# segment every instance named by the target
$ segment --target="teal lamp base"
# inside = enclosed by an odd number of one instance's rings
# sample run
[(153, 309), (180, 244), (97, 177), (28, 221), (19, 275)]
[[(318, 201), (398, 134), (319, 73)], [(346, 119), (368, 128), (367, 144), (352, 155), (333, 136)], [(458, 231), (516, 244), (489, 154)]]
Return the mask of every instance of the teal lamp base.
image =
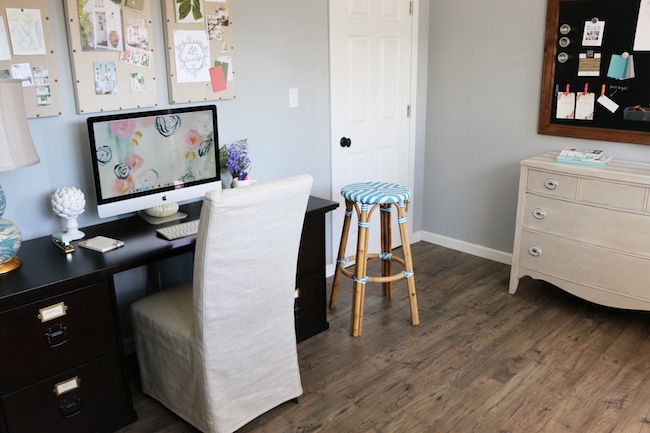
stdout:
[(6, 263), (0, 264), (0, 275), (6, 274), (12, 271), (18, 269), (21, 265), (22, 267), (22, 262), (18, 257), (14, 256), (8, 261)]
[(6, 200), (3, 189), (0, 186), (0, 275), (8, 273), (19, 268), (22, 264), (21, 260), (15, 257), (22, 243), (22, 235), (17, 225), (7, 219), (1, 218), (4, 212), (6, 205)]

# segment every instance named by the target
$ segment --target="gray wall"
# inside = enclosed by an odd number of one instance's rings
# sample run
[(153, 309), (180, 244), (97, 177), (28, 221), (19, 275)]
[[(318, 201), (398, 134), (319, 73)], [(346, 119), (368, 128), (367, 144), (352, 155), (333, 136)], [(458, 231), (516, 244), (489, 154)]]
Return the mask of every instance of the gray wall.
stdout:
[[(263, 0), (237, 0), (232, 2), (235, 54), (234, 63), (237, 79), (237, 95), (235, 99), (217, 102), (220, 140), (222, 144), (248, 137), (255, 178), (261, 181), (306, 172), (314, 176), (313, 194), (328, 198), (330, 194), (329, 136), (329, 94), (327, 0), (279, 0), (271, 2)], [(57, 54), (57, 66), (62, 98), (62, 115), (55, 118), (30, 119), (28, 123), (42, 163), (24, 169), (0, 173), (0, 183), (6, 192), (8, 204), (5, 217), (17, 223), (26, 239), (48, 235), (64, 228), (63, 222), (51, 212), (49, 197), (57, 187), (76, 186), (85, 191), (88, 203), (86, 212), (79, 217), (81, 227), (101, 222), (96, 213), (85, 120), (89, 116), (76, 114), (62, 0), (49, 0), (49, 4), (53, 33), (52, 47)], [(154, 43), (154, 62), (157, 73), (158, 104), (160, 108), (169, 107), (166, 82), (162, 24), (161, 1), (152, 0)], [(288, 90), (291, 86), (299, 89), (300, 107), (288, 109)]]

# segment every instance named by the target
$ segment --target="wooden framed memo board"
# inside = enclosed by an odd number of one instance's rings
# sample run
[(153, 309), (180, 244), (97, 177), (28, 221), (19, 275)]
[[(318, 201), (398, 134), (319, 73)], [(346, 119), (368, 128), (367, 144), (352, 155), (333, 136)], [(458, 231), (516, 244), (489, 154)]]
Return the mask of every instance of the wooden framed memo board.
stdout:
[(187, 103), (231, 99), (235, 97), (235, 85), (233, 61), (233, 46), (232, 42), (233, 24), (231, 18), (231, 0), (178, 0), (174, 1), (163, 1), (163, 17), (164, 21), (169, 97), (171, 104)]
[(49, 117), (61, 115), (59, 89), (55, 58), (55, 53), (52, 46), (51, 27), (47, 0), (32, 0), (28, 2), (22, 0), (3, 0), (0, 10), (0, 78), (8, 78), (19, 79), (23, 80), (23, 97), (27, 118)]
[(650, 0), (548, 0), (542, 82), (538, 130), (540, 134), (642, 144), (650, 144)]
[(153, 38), (151, 16), (151, 0), (64, 0), (68, 31), (68, 37), (78, 114), (113, 111), (157, 106), (156, 79), (153, 61)]

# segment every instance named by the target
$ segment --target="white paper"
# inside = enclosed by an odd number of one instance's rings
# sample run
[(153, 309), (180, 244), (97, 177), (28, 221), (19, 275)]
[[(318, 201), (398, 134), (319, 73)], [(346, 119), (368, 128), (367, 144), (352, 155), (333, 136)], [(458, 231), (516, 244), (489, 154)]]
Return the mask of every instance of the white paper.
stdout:
[(598, 99), (597, 102), (603, 106), (607, 109), (612, 113), (614, 113), (618, 110), (619, 106), (619, 105), (605, 95), (601, 95)]
[(650, 51), (650, 0), (641, 0), (635, 37), (633, 51)]
[(3, 20), (0, 19), (0, 61), (5, 61), (11, 59), (11, 53), (9, 48), (9, 44), (7, 35)]
[(6, 16), (14, 55), (45, 55), (46, 51), (43, 33), (42, 22), (39, 9), (28, 9), (6, 8)]
[(209, 68), (210, 66), (210, 53), (208, 36), (206, 31), (180, 30), (173, 31), (176, 66), (176, 79), (178, 83), (205, 82), (210, 82)]

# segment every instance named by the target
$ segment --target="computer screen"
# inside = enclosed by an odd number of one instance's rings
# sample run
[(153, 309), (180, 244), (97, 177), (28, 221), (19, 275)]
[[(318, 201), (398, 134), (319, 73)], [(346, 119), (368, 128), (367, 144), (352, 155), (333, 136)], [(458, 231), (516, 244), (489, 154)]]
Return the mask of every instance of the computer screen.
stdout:
[(214, 105), (201, 106), (90, 117), (87, 121), (97, 203), (98, 215), (103, 218), (143, 210), (151, 207), (203, 197), (207, 191), (221, 187), (220, 177), (217, 111)]

